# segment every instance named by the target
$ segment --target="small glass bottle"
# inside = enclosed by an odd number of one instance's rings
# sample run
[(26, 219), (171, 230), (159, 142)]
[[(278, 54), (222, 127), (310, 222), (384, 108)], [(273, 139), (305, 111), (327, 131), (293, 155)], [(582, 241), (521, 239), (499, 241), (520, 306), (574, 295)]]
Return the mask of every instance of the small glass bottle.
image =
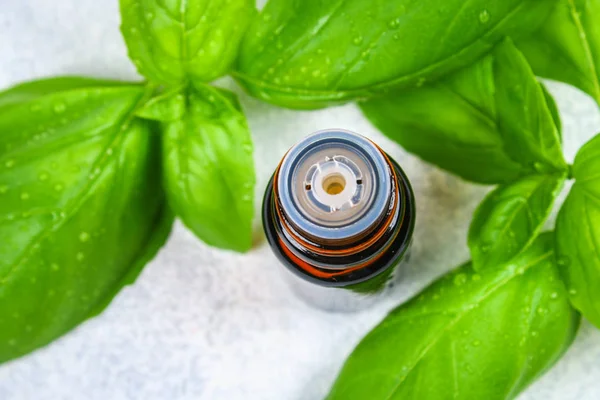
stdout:
[(363, 308), (371, 304), (396, 281), (408, 257), (415, 221), (414, 195), (408, 179), (398, 164), (370, 140), (351, 132), (342, 130), (325, 130), (310, 135), (290, 149), (277, 168), (267, 187), (263, 203), (263, 220), (265, 232), (271, 248), (291, 273), (287, 273), (292, 287), (303, 299), (320, 308), (335, 311), (350, 311)]

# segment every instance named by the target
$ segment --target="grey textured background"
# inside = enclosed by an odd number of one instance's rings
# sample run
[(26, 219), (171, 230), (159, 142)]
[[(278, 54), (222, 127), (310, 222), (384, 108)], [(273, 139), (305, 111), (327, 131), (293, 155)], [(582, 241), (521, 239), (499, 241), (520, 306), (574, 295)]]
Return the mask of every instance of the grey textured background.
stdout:
[[(329, 314), (314, 310), (292, 296), (279, 274), (279, 265), (264, 242), (257, 222), (256, 246), (249, 254), (239, 255), (207, 248), (178, 223), (167, 245), (141, 275), (135, 286), (125, 289), (103, 315), (88, 322), (51, 345), (28, 356), (0, 367), (0, 400), (119, 400), (123, 399), (274, 400), (318, 400), (324, 396), (343, 361), (361, 337), (384, 316), (393, 305), (413, 295), (434, 278), (467, 259), (466, 234), (473, 210), (489, 189), (468, 184), (418, 160), (378, 133), (353, 105), (313, 112), (297, 112), (279, 109), (245, 96), (228, 78), (219, 82), (239, 93), (255, 139), (258, 177), (257, 198), (261, 197), (268, 178), (284, 151), (301, 137), (317, 129), (337, 127), (355, 130), (372, 138), (400, 162), (413, 182), (418, 200), (418, 221), (413, 259), (405, 281), (391, 297), (374, 308), (355, 314)], [(119, 21), (117, 0), (0, 0), (0, 87), (48, 75), (79, 74), (122, 79), (139, 79), (129, 60), (118, 30)], [(574, 345), (558, 364), (523, 395), (520, 400), (595, 400), (600, 398), (600, 333), (585, 322)], [(563, 116), (567, 158), (571, 162), (578, 147), (600, 130), (600, 114), (591, 99), (564, 85), (550, 84)]]

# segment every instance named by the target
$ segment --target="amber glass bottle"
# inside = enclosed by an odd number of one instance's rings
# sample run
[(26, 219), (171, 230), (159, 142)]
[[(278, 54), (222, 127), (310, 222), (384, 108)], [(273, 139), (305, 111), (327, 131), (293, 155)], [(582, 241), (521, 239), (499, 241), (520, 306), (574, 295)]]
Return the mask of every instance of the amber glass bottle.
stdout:
[(407, 260), (415, 222), (415, 208), (413, 191), (405, 174), (396, 162), (371, 141), (357, 134), (342, 130), (326, 130), (310, 135), (289, 150), (277, 168), (267, 188), (263, 204), (263, 222), (267, 238), (272, 249), (288, 270), (292, 286), (306, 300), (321, 308), (340, 311), (360, 309), (371, 303), (396, 281), (402, 269), (403, 261)]

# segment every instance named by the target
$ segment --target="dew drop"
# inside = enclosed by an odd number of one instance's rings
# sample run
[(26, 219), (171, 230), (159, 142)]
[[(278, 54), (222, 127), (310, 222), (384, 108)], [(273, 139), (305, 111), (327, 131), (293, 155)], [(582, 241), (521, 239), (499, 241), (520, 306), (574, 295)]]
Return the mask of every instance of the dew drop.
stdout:
[(61, 113), (65, 111), (66, 107), (64, 103), (56, 103), (53, 108), (55, 113)]
[(58, 264), (54, 263), (53, 262), (50, 266), (51, 270), (56, 271), (58, 271), (60, 268)]
[(64, 186), (63, 185), (59, 183), (54, 186), (54, 190), (58, 192), (62, 191), (64, 188)]
[(17, 340), (13, 338), (13, 339), (8, 340), (8, 345), (12, 346), (16, 346), (17, 342)]
[(570, 295), (573, 296), (577, 295), (577, 290), (575, 289), (570, 289), (569, 292)]
[(43, 181), (47, 180), (49, 176), (48, 173), (44, 172), (42, 172), (38, 175), (38, 179), (41, 181)]
[(490, 14), (487, 10), (483, 10), (479, 15), (479, 21), (484, 24), (490, 21)]
[(108, 148), (106, 151), (106, 154), (109, 156), (113, 154), (113, 150), (112, 148)]
[(551, 292), (550, 298), (552, 299), (556, 299), (558, 298), (558, 294), (557, 292), (553, 292), (552, 294)]
[(146, 15), (145, 14), (147, 20), (152, 20), (154, 18), (154, 14), (151, 12), (147, 12)]
[(477, 347), (482, 344), (481, 343), (481, 341), (480, 340), (477, 340), (473, 341), (473, 346)]
[(15, 165), (15, 161), (13, 160), (7, 160), (5, 163), (5, 167), (7, 168), (11, 168)]
[(557, 264), (562, 267), (566, 267), (570, 265), (570, 261), (569, 257), (565, 256), (560, 256), (557, 260)]
[(8, 192), (8, 186), (6, 185), (0, 185), (0, 195), (5, 194)]
[(359, 35), (360, 36), (356, 36), (353, 40), (353, 43), (356, 45), (360, 45), (362, 43), (363, 39), (363, 37)]
[(82, 261), (85, 257), (84, 253), (80, 252), (79, 251), (76, 255), (76, 259), (79, 261)]
[(90, 238), (90, 237), (89, 233), (85, 232), (81, 232), (79, 236), (79, 240), (82, 242), (87, 242)]
[(453, 281), (455, 286), (460, 286), (467, 282), (467, 275), (463, 273), (460, 273), (455, 276)]
[(398, 18), (396, 18), (392, 20), (388, 23), (389, 28), (394, 29), (398, 27), (400, 23), (400, 19)]
[(25, 200), (29, 199), (30, 196), (29, 193), (25, 192), (22, 192), (20, 196), (21, 200)]

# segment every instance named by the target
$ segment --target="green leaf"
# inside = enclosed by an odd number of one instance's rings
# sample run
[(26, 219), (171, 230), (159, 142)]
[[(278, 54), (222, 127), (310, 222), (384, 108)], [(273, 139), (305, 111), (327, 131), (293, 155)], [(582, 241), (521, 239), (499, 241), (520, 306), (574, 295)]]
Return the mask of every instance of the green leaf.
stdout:
[[(560, 126), (560, 119), (552, 98), (537, 81), (521, 55), (511, 43), (507, 41), (498, 46), (492, 53), (476, 63), (432, 84), (416, 89), (395, 92), (383, 97), (372, 99), (360, 105), (367, 118), (385, 134), (408, 150), (427, 161), (469, 180), (481, 183), (500, 183), (511, 182), (522, 176), (543, 171), (563, 170), (567, 168), (560, 152), (561, 146), (556, 125)], [(511, 98), (526, 99), (529, 112), (525, 114), (517, 108), (523, 107), (524, 99), (515, 104), (511, 103)], [(540, 151), (540, 142), (544, 147)]]
[(518, 41), (518, 45), (524, 53), (536, 73), (543, 77), (568, 83), (582, 90), (592, 96), (600, 105), (600, 26), (598, 22), (600, 18), (600, 0), (560, 0), (552, 14), (537, 32)]
[(142, 105), (136, 109), (135, 115), (141, 118), (157, 121), (167, 122), (180, 119), (184, 115), (186, 106), (184, 96), (181, 92), (183, 87), (179, 86), (174, 88), (166, 90), (161, 93), (159, 93), (147, 101)]
[(549, 14), (557, 0), (475, 0), (467, 2), (463, 0), (401, 0), (391, 1), (339, 0), (333, 1), (311, 0), (270, 0), (248, 30), (241, 47), (236, 77), (252, 95), (276, 104), (294, 108), (316, 108), (366, 97), (394, 89), (420, 85), (473, 62), (481, 57), (506, 35), (517, 36), (528, 34), (536, 29)]
[(547, 94), (533, 77), (533, 73), (526, 60), (510, 41), (506, 39), (495, 53), (494, 73), (497, 88), (503, 88), (496, 91), (497, 122), (505, 143), (506, 150), (511, 157), (522, 163), (529, 164), (538, 172), (547, 172), (564, 171), (568, 168), (563, 156), (559, 132), (559, 128), (554, 123), (555, 116), (549, 110), (546, 100)]
[(417, 297), (393, 311), (372, 331), (362, 341), (347, 360), (327, 399), (335, 400), (466, 399), (483, 399), (490, 400), (511, 399), (557, 361), (572, 342), (579, 324), (579, 317), (569, 304), (567, 294), (559, 277), (554, 261), (552, 235), (546, 234), (535, 241), (530, 248), (505, 266), (477, 275), (468, 264), (438, 280)]
[[(125, 284), (131, 283), (142, 267), (166, 240), (171, 223), (160, 181), (160, 140), (147, 122), (132, 118), (135, 107), (143, 99), (143, 87), (105, 84), (86, 87), (67, 77), (63, 91), (57, 81), (41, 81), (27, 84), (0, 94), (0, 101), (6, 104), (0, 110), (0, 256), (0, 362), (12, 359), (46, 344), (100, 311)], [(19, 95), (19, 87), (27, 89)]]
[(199, 0), (195, 1), (179, 0), (170, 1), (156, 0), (120, 0), (122, 23), (121, 30), (129, 51), (129, 55), (137, 67), (139, 72), (153, 82), (168, 84), (178, 84), (189, 79), (205, 82), (213, 80), (227, 73), (238, 52), (239, 43), (248, 25), (256, 14), (254, 0)]
[(523, 178), (515, 182), (501, 186), (489, 194), (477, 209), (470, 227), (468, 241), (472, 256), (474, 269), (479, 271), (484, 269), (501, 265), (507, 262), (524, 249), (529, 246), (541, 230), (552, 209), (555, 200), (563, 186), (566, 176), (562, 175), (534, 175)]
[(163, 143), (164, 179), (170, 205), (186, 226), (194, 232), (200, 239), (213, 246), (240, 251), (246, 251), (251, 248), (254, 188), (255, 180), (252, 142), (246, 120), (237, 103), (231, 101), (235, 94), (210, 86), (198, 85), (187, 92), (187, 110), (182, 119), (163, 124)]
[(563, 141), (562, 134), (562, 121), (560, 117), (560, 113), (558, 107), (554, 98), (550, 93), (544, 84), (540, 83), (546, 102), (555, 126), (557, 130), (557, 132), (561, 146)]
[(73, 76), (65, 76), (63, 77), (55, 77), (34, 81), (21, 83), (0, 93), (0, 107), (21, 103), (33, 100), (42, 96), (52, 94), (57, 91), (63, 91), (73, 89), (78, 89), (98, 87), (117, 87), (126, 86), (130, 87), (134, 85), (129, 82), (111, 81), (85, 77)]
[(600, 329), (600, 134), (587, 144), (581, 148), (575, 160), (573, 171), (576, 182), (562, 207), (557, 220), (556, 229), (556, 238), (559, 267), (569, 291), (572, 303), (586, 318)]

